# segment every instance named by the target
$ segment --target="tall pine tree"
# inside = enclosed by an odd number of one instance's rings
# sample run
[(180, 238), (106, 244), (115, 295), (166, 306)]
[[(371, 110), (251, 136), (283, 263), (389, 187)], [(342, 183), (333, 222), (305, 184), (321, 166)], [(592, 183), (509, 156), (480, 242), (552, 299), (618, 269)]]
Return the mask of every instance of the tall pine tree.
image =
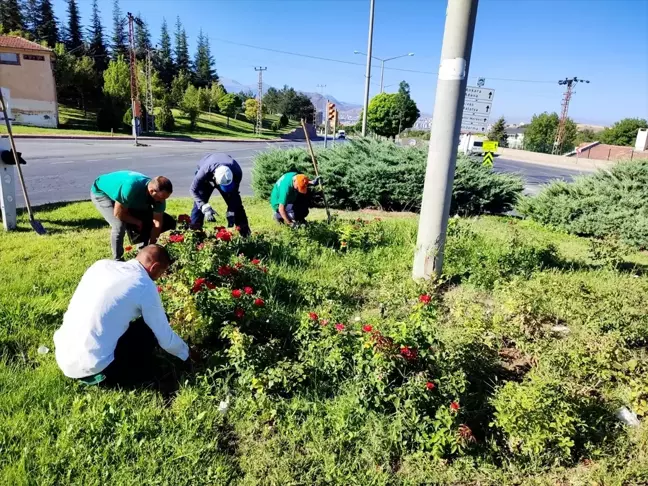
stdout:
[(77, 56), (80, 56), (84, 54), (82, 47), (83, 47), (83, 37), (78, 8), (76, 0), (68, 0), (68, 7), (67, 11), (68, 15), (68, 23), (65, 34), (65, 42), (66, 48)]
[(0, 4), (0, 24), (4, 32), (7, 33), (14, 31), (24, 31), (25, 29), (24, 21), (19, 2), (18, 0), (3, 0)]
[(95, 70), (100, 74), (107, 68), (108, 60), (108, 54), (104, 38), (103, 31), (98, 4), (98, 0), (93, 0), (92, 11), (91, 26), (88, 30), (89, 50), (89, 56), (93, 58)]
[(171, 40), (168, 29), (168, 25), (164, 17), (161, 28), (160, 43), (160, 48), (154, 59), (155, 61), (155, 68), (159, 73), (161, 79), (166, 87), (170, 88), (173, 79), (176, 73), (171, 44)]
[(214, 61), (211, 55), (210, 47), (208, 38), (201, 29), (197, 41), (197, 49), (194, 62), (195, 68), (195, 85), (198, 87), (205, 87), (211, 84), (211, 82), (217, 80), (214, 69)]
[(508, 147), (508, 135), (506, 132), (506, 122), (504, 116), (501, 116), (497, 121), (491, 128), (487, 136), (489, 141), (495, 141), (499, 142), (499, 147)]
[(111, 42), (112, 56), (112, 60), (117, 60), (120, 55), (126, 56), (128, 51), (127, 45), (126, 20), (119, 6), (119, 0), (114, 0), (113, 7), (113, 30)]
[(57, 21), (53, 11), (51, 0), (41, 0), (39, 7), (38, 19), (38, 24), (36, 28), (36, 38), (41, 41), (45, 41), (50, 48), (54, 48), (59, 41), (59, 31)]
[(33, 37), (33, 38), (38, 40), (38, 29), (40, 13), (39, 3), (38, 0), (26, 0), (24, 3), (23, 15), (24, 17), (24, 22), (26, 29)]
[(188, 74), (191, 72), (191, 63), (188, 50), (188, 46), (186, 33), (178, 16), (176, 21), (175, 42), (175, 59), (176, 67), (178, 72), (184, 72)]
[(148, 51), (151, 47), (151, 38), (148, 26), (144, 20), (141, 17), (139, 11), (136, 17), (139, 21), (135, 23), (135, 45), (137, 57), (139, 59), (145, 59)]

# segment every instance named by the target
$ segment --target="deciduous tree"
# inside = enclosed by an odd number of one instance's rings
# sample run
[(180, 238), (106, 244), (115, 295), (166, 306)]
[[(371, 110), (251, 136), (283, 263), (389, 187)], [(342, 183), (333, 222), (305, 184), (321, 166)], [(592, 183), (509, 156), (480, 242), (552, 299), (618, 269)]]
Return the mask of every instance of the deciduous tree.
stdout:
[[(551, 153), (552, 151), (559, 123), (559, 118), (557, 113), (550, 113), (545, 112), (539, 115), (534, 115), (524, 134), (524, 148), (531, 151), (545, 153)], [(563, 140), (563, 153), (573, 150), (576, 138), (577, 128), (573, 120), (567, 118)]]
[(602, 143), (614, 145), (629, 146), (634, 146), (639, 128), (648, 128), (648, 123), (646, 119), (632, 118), (626, 118), (617, 122), (610, 127), (603, 130), (598, 136), (598, 140)]
[(220, 83), (216, 82), (212, 82), (210, 86), (209, 93), (209, 111), (211, 112), (212, 108), (218, 111), (218, 104), (220, 100), (223, 96), (227, 94), (226, 90)]
[(200, 97), (198, 89), (194, 85), (189, 85), (186, 90), (180, 104), (180, 108), (189, 119), (190, 123), (190, 130), (192, 131), (195, 129), (197, 120), (200, 113)]
[(129, 66), (124, 57), (120, 55), (115, 60), (111, 60), (104, 74), (104, 93), (109, 96), (121, 106), (125, 107), (129, 106), (131, 93), (130, 86), (130, 73)]
[(244, 102), (245, 110), (244, 114), (250, 123), (255, 123), (257, 115), (258, 105), (258, 101), (253, 98), (249, 98)]
[(229, 127), (229, 118), (235, 116), (237, 112), (241, 107), (242, 103), (240, 98), (235, 94), (225, 94), (220, 100), (219, 103), (219, 108), (221, 113), (227, 117), (227, 126)]
[(370, 101), (367, 114), (367, 120), (369, 128), (372, 132), (382, 136), (394, 138), (400, 131), (411, 127), (419, 116), (419, 112), (414, 101), (410, 99), (407, 91), (404, 93), (393, 93), (395, 94), (382, 93), (376, 96)]
[(173, 106), (179, 106), (184, 96), (186, 90), (190, 82), (189, 78), (185, 71), (180, 71), (174, 78), (171, 85), (171, 93), (170, 100)]

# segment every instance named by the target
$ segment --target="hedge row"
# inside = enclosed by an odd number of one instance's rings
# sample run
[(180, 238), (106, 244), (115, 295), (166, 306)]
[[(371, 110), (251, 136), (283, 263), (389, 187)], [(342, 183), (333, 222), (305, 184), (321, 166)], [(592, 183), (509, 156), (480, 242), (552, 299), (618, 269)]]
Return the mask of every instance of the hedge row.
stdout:
[[(336, 145), (332, 148), (316, 150), (320, 172), (324, 180), (329, 204), (340, 209), (380, 208), (386, 210), (419, 210), (422, 196), (427, 158), (427, 152), (417, 147), (400, 147), (390, 142), (365, 139), (359, 139)], [(510, 210), (523, 189), (523, 182), (517, 175), (499, 174), (468, 157), (458, 156), (451, 212), (455, 214), (469, 215), (483, 213), (501, 213)], [(302, 149), (264, 151), (255, 158), (252, 185), (256, 196), (268, 199), (273, 185), (282, 174), (291, 171), (301, 172), (313, 177), (313, 167), (308, 152)]]
[(648, 248), (648, 159), (617, 164), (608, 170), (600, 170), (592, 175), (581, 177), (572, 183), (556, 182), (549, 185), (535, 197), (522, 199), (518, 205), (520, 213), (543, 224), (575, 234), (600, 238), (611, 237), (641, 249)]

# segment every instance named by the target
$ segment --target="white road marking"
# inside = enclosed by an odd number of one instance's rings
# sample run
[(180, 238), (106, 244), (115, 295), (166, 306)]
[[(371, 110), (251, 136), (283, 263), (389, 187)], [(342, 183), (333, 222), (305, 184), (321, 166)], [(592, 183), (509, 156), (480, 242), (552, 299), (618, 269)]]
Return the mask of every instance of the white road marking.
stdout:
[(129, 160), (133, 158), (134, 157), (122, 157), (118, 158), (113, 159), (115, 160)]
[(70, 164), (78, 162), (76, 161), (62, 161), (60, 162), (53, 162), (52, 165)]

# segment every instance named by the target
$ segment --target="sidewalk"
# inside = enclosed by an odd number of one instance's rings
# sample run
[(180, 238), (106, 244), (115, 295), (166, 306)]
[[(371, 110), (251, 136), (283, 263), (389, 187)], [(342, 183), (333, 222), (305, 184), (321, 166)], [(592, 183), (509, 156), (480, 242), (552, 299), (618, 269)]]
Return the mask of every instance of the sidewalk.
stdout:
[(496, 153), (500, 158), (538, 165), (557, 167), (567, 169), (588, 171), (592, 172), (601, 169), (606, 169), (616, 165), (617, 161), (612, 161), (560, 156), (506, 148), (499, 148)]

